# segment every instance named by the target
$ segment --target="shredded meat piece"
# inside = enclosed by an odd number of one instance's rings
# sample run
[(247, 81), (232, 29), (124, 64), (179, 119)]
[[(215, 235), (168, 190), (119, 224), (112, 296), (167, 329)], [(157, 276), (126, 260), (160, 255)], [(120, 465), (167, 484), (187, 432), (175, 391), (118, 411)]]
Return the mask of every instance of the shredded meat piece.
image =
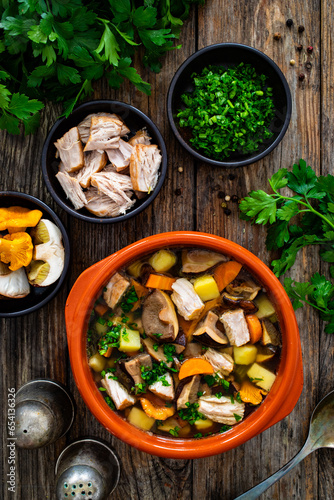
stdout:
[[(85, 193), (87, 201), (85, 208), (89, 211), (95, 215), (99, 217), (115, 217), (119, 216), (122, 212), (122, 207), (114, 201), (108, 196), (102, 193), (99, 193), (98, 189), (94, 187), (89, 187)], [(130, 191), (125, 193), (129, 196), (132, 196)]]
[(100, 172), (105, 166), (107, 162), (107, 158), (105, 153), (96, 150), (85, 153), (84, 158), (84, 166), (78, 172), (76, 177), (80, 184), (83, 188), (87, 188), (90, 184), (91, 176), (96, 173)]
[(250, 336), (246, 320), (245, 321), (244, 311), (241, 309), (234, 309), (236, 310), (227, 311), (221, 315), (220, 320), (224, 324), (225, 332), (231, 345), (240, 346), (245, 344), (250, 341)]
[(119, 273), (115, 273), (109, 281), (103, 294), (103, 298), (112, 310), (120, 301), (125, 292), (127, 291), (131, 283)]
[(179, 314), (184, 317), (187, 321), (198, 318), (200, 314), (204, 308), (204, 304), (200, 298), (195, 291), (193, 286), (187, 279), (183, 278), (178, 278), (171, 286), (173, 292), (171, 298), (177, 307)]
[(137, 144), (151, 145), (151, 138), (148, 134), (146, 129), (144, 127), (143, 129), (136, 132), (136, 133), (128, 142), (131, 146), (135, 146)]
[(109, 160), (116, 168), (117, 172), (121, 172), (125, 170), (129, 166), (130, 162), (130, 158), (133, 150), (133, 147), (126, 142), (120, 139), (119, 144), (119, 149), (110, 149), (106, 150), (107, 155)]
[(103, 116), (115, 119), (121, 122), (122, 126), (120, 135), (123, 136), (129, 133), (130, 129), (127, 127), (123, 121), (118, 115), (109, 113), (99, 112), (100, 113), (90, 114), (78, 125), (78, 127), (81, 141), (84, 143), (87, 143), (90, 133), (91, 121), (92, 117), (98, 117)]
[(101, 380), (101, 385), (106, 389), (108, 394), (112, 399), (115, 405), (118, 410), (122, 410), (126, 408), (135, 404), (136, 400), (132, 395), (130, 395), (126, 388), (116, 380), (112, 379), (109, 373), (107, 373), (104, 379)]
[(97, 187), (98, 191), (103, 193), (110, 197), (120, 208), (120, 213), (125, 213), (128, 209), (132, 207), (136, 200), (132, 200), (129, 196), (129, 192), (132, 188), (131, 180), (128, 176), (120, 174), (116, 172), (110, 171), (104, 171), (99, 173), (98, 173), (91, 176), (91, 185)]
[(162, 376), (163, 380), (162, 382), (161, 377), (157, 381), (150, 385), (149, 385), (148, 389), (156, 395), (165, 400), (173, 400), (175, 396), (173, 381), (173, 379), (170, 373), (166, 372), (163, 377)]
[(54, 144), (59, 154), (63, 167), (66, 172), (74, 172), (82, 167), (84, 163), (84, 158), (82, 145), (80, 141), (79, 132), (77, 127), (73, 127), (61, 138), (56, 142)]
[(204, 354), (203, 356), (212, 366), (215, 372), (218, 372), (223, 375), (229, 375), (232, 371), (234, 367), (234, 362), (233, 358), (229, 355), (224, 353), (218, 353), (214, 348), (209, 348)]
[(156, 186), (158, 178), (158, 173), (162, 158), (157, 145), (153, 145), (135, 144), (130, 161), (130, 174), (134, 189), (139, 191), (146, 192), (152, 191)]
[(59, 172), (55, 175), (61, 185), (67, 197), (72, 203), (75, 209), (81, 209), (87, 202), (86, 197), (82, 189), (78, 180), (74, 177), (72, 177), (66, 173)]
[(119, 148), (119, 141), (122, 128), (122, 123), (119, 119), (102, 116), (93, 116), (91, 119), (90, 135), (85, 147), (83, 151), (99, 150), (103, 150), (115, 148)]
[[(238, 403), (235, 399), (233, 404), (230, 398), (225, 396), (218, 398), (214, 395), (209, 395), (207, 396), (201, 396), (198, 400), (199, 405), (198, 410), (199, 412), (204, 414), (208, 418), (216, 422), (228, 425), (233, 425), (243, 418), (245, 409), (245, 403)], [(240, 419), (236, 419), (235, 416), (240, 417)]]

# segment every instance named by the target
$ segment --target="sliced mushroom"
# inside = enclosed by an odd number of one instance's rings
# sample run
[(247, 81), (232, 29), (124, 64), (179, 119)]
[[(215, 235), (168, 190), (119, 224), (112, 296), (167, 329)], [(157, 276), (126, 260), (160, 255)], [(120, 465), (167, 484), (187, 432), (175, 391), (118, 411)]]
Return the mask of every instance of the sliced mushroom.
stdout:
[(258, 293), (262, 288), (251, 280), (240, 283), (231, 282), (226, 288), (227, 294), (241, 297), (244, 299), (251, 301), (256, 297)]
[(142, 340), (142, 342), (148, 354), (155, 360), (159, 362), (163, 361), (169, 368), (172, 366), (172, 362), (168, 362), (163, 350), (163, 346), (161, 345), (155, 349), (154, 346), (157, 343), (150, 338), (147, 338)]
[(169, 296), (164, 292), (158, 289), (157, 289), (145, 298), (143, 305), (142, 322), (146, 334), (153, 339), (160, 341), (174, 341), (179, 333), (179, 326), (174, 306)]
[(280, 335), (278, 331), (274, 325), (269, 320), (265, 319), (263, 320), (262, 321), (262, 331), (263, 331), (262, 335), (261, 344), (266, 346), (268, 345), (279, 346), (280, 344)]
[(192, 335), (198, 337), (198, 341), (205, 345), (216, 347), (220, 347), (222, 345), (228, 344), (228, 340), (225, 334), (219, 330), (216, 326), (218, 319), (217, 315), (211, 311), (209, 311), (205, 318), (199, 323), (197, 328)]
[(193, 342), (189, 342), (191, 343), (188, 343), (184, 352), (183, 351), (184, 358), (200, 357), (202, 354), (203, 353), (201, 344)]
[(246, 313), (250, 314), (254, 314), (258, 309), (256, 305), (251, 301), (238, 296), (230, 295), (225, 292), (222, 295), (223, 301), (225, 304), (232, 308), (242, 308)]
[(15, 271), (10, 271), (5, 264), (0, 264), (1, 269), (0, 276), (0, 296), (10, 298), (22, 298), (28, 295), (30, 291), (30, 287), (28, 281), (25, 271), (23, 267)]
[(187, 273), (198, 273), (203, 272), (209, 269), (215, 265), (220, 262), (227, 261), (227, 257), (223, 255), (218, 253), (205, 250), (197, 249), (192, 250), (183, 250), (182, 255), (182, 272)]
[(182, 389), (180, 394), (177, 399), (177, 409), (186, 408), (187, 404), (191, 404), (195, 402), (198, 398), (197, 394), (199, 389), (200, 379), (201, 379), (200, 375), (196, 375), (191, 378), (191, 380), (185, 384)]

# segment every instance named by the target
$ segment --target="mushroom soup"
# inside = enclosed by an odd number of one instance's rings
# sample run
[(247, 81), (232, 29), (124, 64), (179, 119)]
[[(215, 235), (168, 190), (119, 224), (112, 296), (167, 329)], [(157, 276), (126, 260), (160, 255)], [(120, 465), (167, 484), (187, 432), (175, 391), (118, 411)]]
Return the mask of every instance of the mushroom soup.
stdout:
[(110, 407), (132, 424), (145, 431), (176, 438), (199, 438), (229, 430), (257, 408), (269, 392), (275, 380), (280, 358), (281, 336), (274, 306), (256, 279), (239, 263), (222, 254), (197, 248), (182, 248), (160, 249), (112, 275), (94, 306), (89, 323), (87, 339), (88, 361), (99, 389)]

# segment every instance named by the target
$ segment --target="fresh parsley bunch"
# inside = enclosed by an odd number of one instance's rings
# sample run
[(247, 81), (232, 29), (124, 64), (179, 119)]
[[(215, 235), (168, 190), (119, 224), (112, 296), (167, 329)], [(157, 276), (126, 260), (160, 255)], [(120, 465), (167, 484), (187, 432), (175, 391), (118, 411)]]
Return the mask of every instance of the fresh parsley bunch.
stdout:
[[(334, 263), (334, 176), (330, 175), (317, 177), (316, 172), (301, 159), (298, 164), (293, 165), (292, 171), (283, 168), (276, 172), (269, 181), (274, 194), (269, 194), (262, 190), (253, 191), (240, 202), (241, 218), (245, 220), (250, 220), (258, 224), (270, 224), (267, 233), (266, 245), (269, 250), (281, 250), (280, 258), (272, 262), (273, 270), (276, 276), (281, 276), (294, 264), (298, 251), (309, 245), (319, 245), (322, 260), (329, 263)], [(316, 272), (311, 278), (310, 282), (300, 283), (288, 278), (284, 279), (284, 285), (296, 309), (306, 303), (319, 310), (323, 320), (329, 322), (324, 330), (328, 333), (334, 333), (334, 284), (323, 276)], [(289, 188), (294, 194), (288, 196), (281, 193), (282, 188)], [(334, 266), (330, 266), (330, 271), (332, 279), (334, 276)], [(296, 222), (291, 223), (292, 219)]]
[(184, 20), (188, 17), (191, 4), (204, 2), (204, 0), (98, 0), (91, 1), (78, 0), (0, 0), (0, 128), (18, 135), (21, 119), (24, 125), (26, 134), (36, 130), (39, 124), (39, 112), (44, 106), (42, 101), (65, 101), (65, 117), (70, 114), (78, 100), (90, 95), (93, 91), (93, 82), (104, 76), (112, 88), (119, 88), (124, 79), (128, 79), (141, 91), (150, 94), (150, 85), (144, 81), (132, 65), (135, 54), (138, 50), (144, 64), (157, 73), (161, 68), (161, 57), (168, 51), (174, 48), (173, 39), (178, 37)]

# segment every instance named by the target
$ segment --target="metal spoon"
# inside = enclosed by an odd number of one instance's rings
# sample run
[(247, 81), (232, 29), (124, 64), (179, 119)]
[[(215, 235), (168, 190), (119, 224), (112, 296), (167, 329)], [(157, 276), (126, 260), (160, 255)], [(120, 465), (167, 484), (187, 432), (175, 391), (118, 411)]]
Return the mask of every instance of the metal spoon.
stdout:
[(332, 391), (320, 401), (314, 410), (311, 417), (309, 432), (307, 439), (304, 445), (297, 455), (292, 460), (271, 476), (243, 494), (234, 499), (237, 500), (255, 500), (265, 491), (288, 472), (308, 455), (317, 449), (322, 448), (334, 448), (334, 391)]

